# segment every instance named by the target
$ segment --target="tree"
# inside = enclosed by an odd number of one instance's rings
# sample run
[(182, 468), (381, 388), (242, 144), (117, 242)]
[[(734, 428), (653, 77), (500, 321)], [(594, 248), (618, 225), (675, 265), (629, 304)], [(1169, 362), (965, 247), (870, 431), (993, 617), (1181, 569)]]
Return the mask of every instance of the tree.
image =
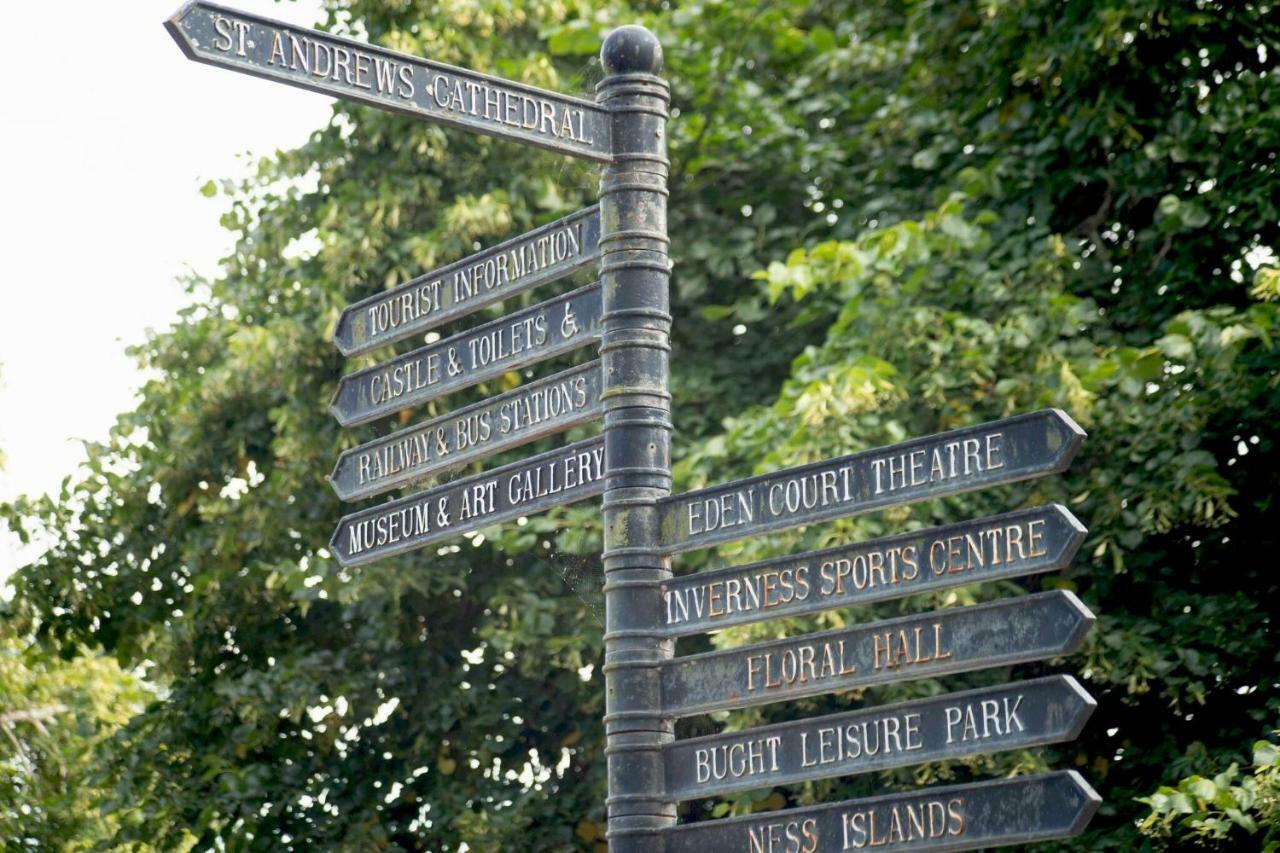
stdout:
[(121, 725), (139, 711), (150, 694), (137, 679), (121, 670), (112, 657), (82, 650), (66, 659), (38, 643), (7, 633), (7, 622), (0, 622), (0, 767), (0, 835), (13, 850), (84, 850), (111, 839), (120, 820), (130, 818), (126, 808), (109, 814), (100, 807), (106, 795), (96, 770), (102, 746)]
[[(1154, 0), (926, 2), (605, 3), (483, 0), (464, 7), (334, 0), (324, 26), (404, 50), (565, 91), (587, 91), (600, 72), (592, 57), (609, 26), (640, 19), (662, 35), (677, 109), (671, 129), (678, 488), (683, 489), (1048, 405), (1063, 406), (1091, 432), (1069, 475), (742, 543), (680, 560), (680, 571), (1061, 499), (1092, 529), (1077, 565), (1063, 576), (1020, 585), (1075, 588), (1101, 616), (1085, 651), (1065, 665), (1080, 672), (1101, 706), (1078, 743), (688, 805), (690, 819), (944, 779), (965, 779), (1050, 766), (1079, 766), (1107, 799), (1081, 849), (1141, 847), (1139, 797), (1186, 773), (1206, 773), (1275, 726), (1275, 577), (1255, 555), (1271, 553), (1277, 409), (1275, 151), (1277, 21), (1262, 4), (1203, 2), (1171, 8)], [(586, 505), (348, 573), (322, 547), (342, 511), (322, 480), (337, 453), (376, 431), (339, 431), (324, 408), (339, 374), (376, 360), (343, 362), (326, 340), (341, 305), (590, 202), (596, 179), (586, 165), (341, 103), (307, 145), (264, 161), (254, 179), (222, 188), (237, 245), (216, 281), (191, 281), (192, 308), (135, 352), (156, 377), (60, 500), (25, 502), (6, 511), (11, 524), (42, 530), (54, 544), (16, 578), (15, 623), (51, 643), (99, 643), (128, 667), (143, 665), (165, 693), (114, 738), (110, 770), (118, 802), (136, 802), (145, 824), (118, 828), (118, 842), (427, 848), (580, 849), (598, 843), (603, 818), (600, 629), (592, 596), (568, 593), (560, 576), (597, 574), (598, 508)], [(683, 735), (1038, 674), (1044, 666), (859, 691), (681, 724)], [(681, 643), (680, 652), (1009, 594), (1021, 587), (1001, 583), (860, 610), (764, 624)], [(399, 423), (457, 406), (519, 381), (515, 375), (404, 416)]]
[(87, 850), (111, 840), (120, 824), (137, 817), (124, 803), (106, 807), (111, 793), (99, 777), (99, 763), (114, 733), (152, 697), (140, 681), (121, 670), (112, 657), (87, 652), (66, 660), (18, 637), (4, 637), (0, 644), (0, 790), (0, 831), (9, 850)]
[(1173, 837), (1206, 845), (1239, 849), (1250, 844), (1270, 853), (1280, 847), (1280, 751), (1272, 741), (1263, 740), (1254, 744), (1251, 771), (1243, 774), (1236, 762), (1211, 778), (1194, 774), (1180, 781), (1176, 787), (1162, 786), (1152, 796), (1141, 799), (1153, 810), (1141, 823), (1142, 831), (1161, 840)]

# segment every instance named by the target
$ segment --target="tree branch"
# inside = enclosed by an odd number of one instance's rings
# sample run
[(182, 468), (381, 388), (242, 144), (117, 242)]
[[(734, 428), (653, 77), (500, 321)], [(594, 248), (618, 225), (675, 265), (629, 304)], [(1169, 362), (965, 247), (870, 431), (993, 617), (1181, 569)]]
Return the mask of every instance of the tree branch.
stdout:
[(52, 705), (0, 713), (0, 725), (7, 727), (14, 723), (21, 722), (31, 722), (43, 729), (42, 721), (51, 719), (58, 714), (67, 711), (68, 707), (62, 704)]

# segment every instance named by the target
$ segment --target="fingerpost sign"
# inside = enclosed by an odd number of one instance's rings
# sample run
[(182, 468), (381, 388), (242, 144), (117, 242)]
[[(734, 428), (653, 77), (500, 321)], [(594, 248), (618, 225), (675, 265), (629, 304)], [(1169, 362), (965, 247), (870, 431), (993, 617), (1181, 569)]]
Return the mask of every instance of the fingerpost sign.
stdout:
[[(1082, 832), (1102, 800), (1075, 770), (934, 787), (678, 825), (676, 805), (682, 801), (1069, 741), (1077, 736), (1096, 704), (1074, 677), (1052, 675), (693, 738), (676, 737), (680, 718), (923, 678), (934, 678), (1061, 657), (1079, 648), (1095, 617), (1073, 593), (1060, 589), (878, 620), (865, 606), (958, 587), (1024, 578), (1067, 568), (1088, 532), (1064, 505), (1047, 504), (737, 565), (675, 576), (672, 556), (769, 533), (1062, 473), (1078, 452), (1086, 433), (1063, 411), (1047, 408), (672, 495), (667, 121), (670, 96), (660, 42), (644, 28), (624, 25), (607, 35), (600, 52), (604, 75), (593, 99), (554, 92), (205, 2), (191, 0), (164, 24), (187, 57), (202, 63), (600, 165), (599, 202), (350, 303), (337, 319), (332, 341), (344, 356), (382, 355), (339, 380), (330, 409), (342, 427), (355, 427), (430, 404), (429, 416), (402, 429), (349, 443), (328, 479), (340, 499), (353, 502), (433, 479), (419, 491), (357, 509), (340, 519), (328, 551), (345, 568), (412, 553), (412, 571), (431, 571), (432, 546), (584, 499), (602, 496), (608, 846), (613, 853), (811, 853), (865, 850), (966, 850), (1068, 837)], [(836, 629), (676, 657), (678, 638), (773, 619), (840, 610), (851, 615)], [(480, 311), (593, 267), (598, 280), (468, 327), (436, 332)], [(491, 468), (482, 467), (493, 455), (584, 427), (588, 436)], [(498, 394), (457, 403), (452, 395), (497, 385)], [(575, 362), (541, 373), (543, 362), (562, 357)], [(582, 361), (576, 353), (598, 345), (598, 360)]]

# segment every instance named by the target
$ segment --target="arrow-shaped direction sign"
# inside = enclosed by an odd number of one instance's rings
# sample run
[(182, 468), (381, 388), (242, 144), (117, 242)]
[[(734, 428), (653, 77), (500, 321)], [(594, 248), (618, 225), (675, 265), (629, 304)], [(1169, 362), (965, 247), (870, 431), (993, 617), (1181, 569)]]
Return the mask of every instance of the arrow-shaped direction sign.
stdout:
[(1065, 470), (1086, 434), (1073, 420), (1059, 409), (1047, 409), (721, 485), (665, 498), (659, 504), (659, 518), (665, 551), (675, 553), (702, 548), (758, 534), (1028, 479)]
[(662, 583), (664, 629), (674, 637), (775, 618), (887, 600), (952, 586), (1010, 578), (1057, 570), (1069, 565), (1088, 532), (1066, 508), (1053, 504), (910, 533), (674, 578)]
[(331, 539), (329, 547), (343, 566), (361, 565), (386, 557), (411, 551), (482, 528), (602, 494), (604, 485), (604, 437), (595, 437), (486, 472), (466, 477), (434, 489), (344, 516)]
[(928, 762), (1051, 744), (1075, 739), (1097, 704), (1073, 677), (1057, 675), (1043, 678), (756, 728), (750, 730), (677, 741), (664, 748), (667, 795), (677, 802), (766, 787), (869, 772)]
[(383, 363), (342, 377), (329, 408), (342, 426), (364, 423), (503, 374), (595, 342), (600, 337), (601, 291), (599, 283), (551, 299), (430, 345), (422, 347)]
[(1071, 653), (1079, 646), (1095, 617), (1071, 592), (1057, 590), (974, 606), (919, 614), (743, 647), (676, 658), (663, 663), (660, 675), (664, 713), (677, 717), (764, 704), (887, 682), (924, 678), (1032, 661)]
[(1083, 832), (1102, 800), (1076, 771), (1058, 771), (1039, 775), (930, 789), (704, 822), (660, 830), (623, 830), (628, 834), (662, 834), (666, 853), (846, 853), (851, 851), (902, 850), (957, 851), (1035, 842), (1073, 836)]
[(598, 206), (593, 206), (348, 306), (339, 317), (333, 340), (344, 355), (351, 356), (418, 334), (460, 318), (493, 303), (553, 281), (589, 266), (599, 258), (600, 215)]
[(535, 381), (511, 391), (446, 414), (342, 453), (329, 480), (340, 499), (349, 501), (371, 496), (567, 429), (600, 417), (602, 384), (601, 363), (597, 360)]
[(443, 124), (601, 162), (611, 161), (609, 112), (589, 100), (564, 95), (348, 39), (197, 0), (186, 4), (166, 22), (166, 27), (187, 56), (193, 60)]

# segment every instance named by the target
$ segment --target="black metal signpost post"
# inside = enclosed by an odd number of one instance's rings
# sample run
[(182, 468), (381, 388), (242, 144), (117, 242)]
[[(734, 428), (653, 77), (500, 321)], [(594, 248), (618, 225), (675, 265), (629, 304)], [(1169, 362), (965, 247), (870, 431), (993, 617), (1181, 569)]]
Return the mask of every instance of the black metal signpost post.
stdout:
[(1066, 568), (1087, 533), (1070, 511), (1056, 504), (675, 578), (671, 555), (760, 534), (1062, 472), (1078, 450), (1085, 433), (1058, 409), (1031, 413), (672, 496), (667, 123), (670, 95), (657, 38), (639, 26), (614, 29), (602, 46), (603, 77), (594, 103), (195, 0), (165, 23), (185, 54), (197, 61), (603, 164), (599, 203), (350, 305), (338, 320), (333, 342), (346, 355), (360, 355), (409, 338), (599, 263), (598, 282), (438, 340), (342, 378), (330, 408), (343, 426), (365, 423), (600, 341), (600, 358), (365, 443), (341, 454), (329, 480), (341, 500), (368, 498), (602, 418), (603, 434), (357, 511), (342, 518), (329, 547), (342, 566), (359, 566), (589, 497), (603, 495), (608, 844), (613, 853), (812, 853), (869, 849), (964, 850), (1065, 837), (1082, 831), (1101, 800), (1075, 771), (946, 787), (676, 826), (678, 801), (1072, 740), (1092, 713), (1094, 701), (1072, 677), (1059, 675), (692, 739), (675, 739), (675, 721), (681, 717), (887, 683), (1002, 666), (1068, 654), (1079, 646), (1094, 617), (1070, 592), (1052, 591), (677, 658), (676, 638), (769, 619), (863, 605), (959, 585), (1021, 577)]
[(598, 88), (600, 101), (613, 117), (614, 162), (606, 166), (601, 179), (602, 245), (601, 279), (605, 289), (602, 355), (605, 377), (606, 488), (603, 501), (604, 550), (606, 727), (608, 772), (608, 844), (615, 853), (660, 853), (665, 841), (660, 831), (675, 825), (675, 805), (665, 791), (663, 748), (674, 739), (674, 721), (662, 702), (660, 672), (674, 652), (674, 642), (660, 630), (661, 584), (671, 577), (670, 558), (663, 555), (657, 521), (658, 503), (671, 489), (670, 452), (669, 332), (670, 328), (666, 132), (669, 87), (659, 76), (663, 53), (655, 36), (639, 27), (622, 27), (609, 35), (600, 53), (606, 75)]

